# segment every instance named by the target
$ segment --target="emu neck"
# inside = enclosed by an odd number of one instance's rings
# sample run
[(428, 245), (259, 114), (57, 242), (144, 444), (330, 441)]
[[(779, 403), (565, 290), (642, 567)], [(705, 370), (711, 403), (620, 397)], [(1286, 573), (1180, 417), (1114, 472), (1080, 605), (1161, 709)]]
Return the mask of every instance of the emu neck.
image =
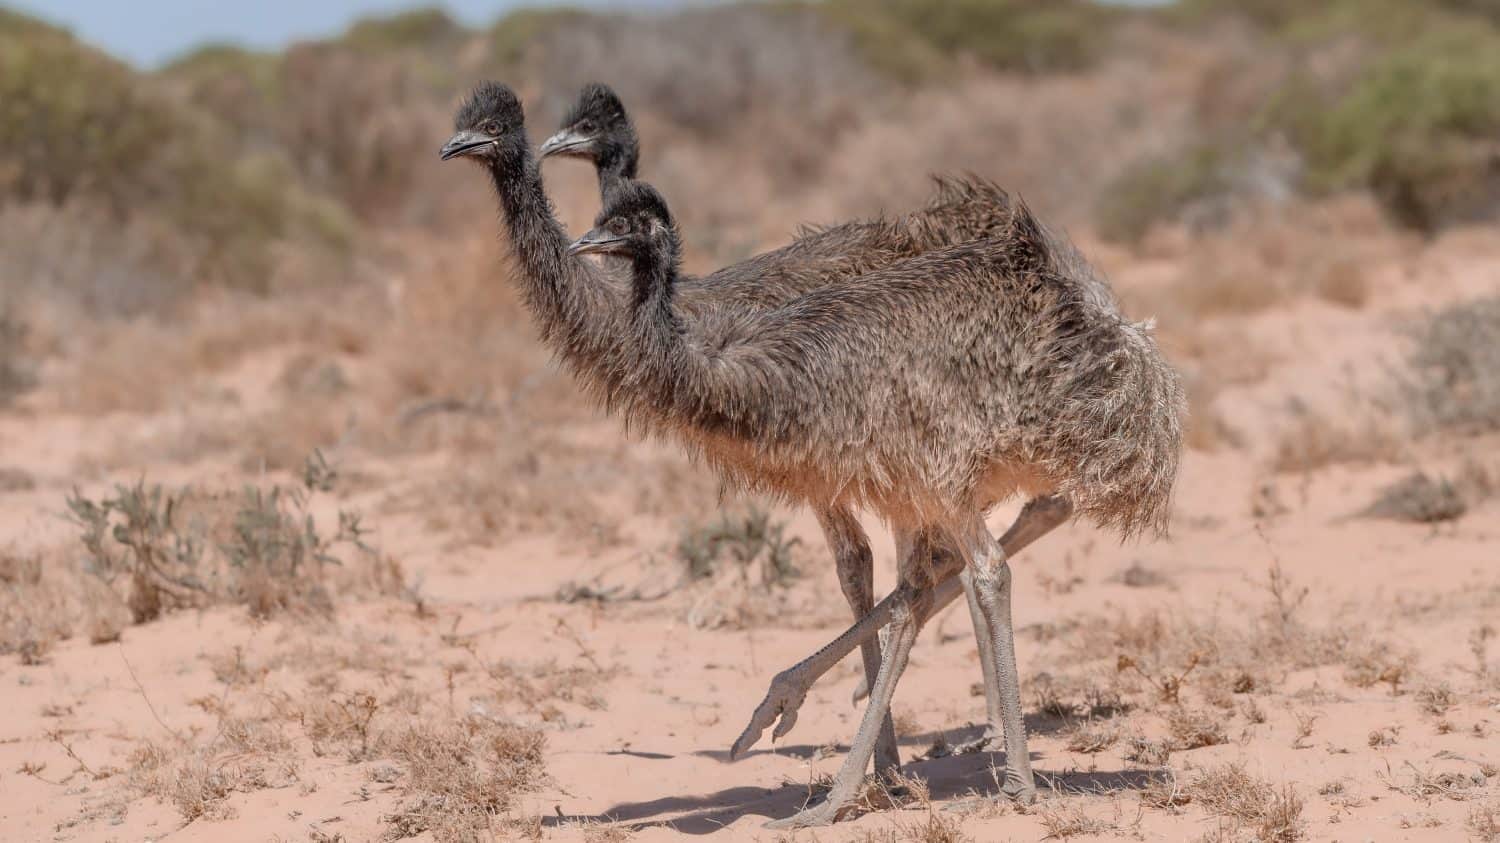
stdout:
[(568, 240), (543, 189), (539, 166), (524, 142), (501, 150), (491, 166), (491, 175), (520, 271), (519, 278), (524, 301), (537, 319), (543, 338), (574, 371), (589, 378), (594, 386), (611, 370), (609, 358), (619, 352), (622, 304), (586, 266), (566, 254)]
[(596, 169), (601, 196), (608, 197), (618, 187), (636, 177), (638, 154), (632, 145), (623, 145), (618, 142), (606, 143), (596, 161)]
[(767, 368), (769, 362), (753, 340), (742, 340), (726, 347), (707, 339), (706, 346), (715, 350), (706, 352), (704, 338), (690, 338), (691, 331), (673, 307), (674, 288), (678, 273), (674, 249), (637, 256), (632, 265), (632, 374), (630, 382), (636, 401), (650, 405), (660, 417), (668, 418), (672, 425), (754, 440), (766, 432), (766, 416), (780, 405), (774, 384), (778, 377)]

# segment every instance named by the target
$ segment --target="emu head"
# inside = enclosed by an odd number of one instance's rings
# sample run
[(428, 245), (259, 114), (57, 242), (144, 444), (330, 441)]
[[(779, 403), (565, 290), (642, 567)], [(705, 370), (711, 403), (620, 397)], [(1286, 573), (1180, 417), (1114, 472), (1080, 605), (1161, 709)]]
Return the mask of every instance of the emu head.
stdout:
[(634, 127), (617, 95), (607, 85), (593, 83), (584, 87), (575, 103), (564, 119), (560, 130), (541, 145), (540, 157), (560, 156), (577, 157), (590, 160), (602, 169), (618, 169), (623, 177), (634, 178), (638, 153), (638, 140)]
[(517, 143), (525, 145), (524, 113), (518, 98), (508, 86), (494, 82), (484, 82), (477, 86), (459, 109), (455, 118), (455, 133), (440, 152), (442, 161), (466, 155), (487, 163), (497, 158), (502, 145)]
[(678, 255), (679, 240), (674, 220), (662, 196), (645, 182), (631, 181), (611, 193), (596, 220), (595, 227), (568, 247), (571, 254), (593, 253), (615, 255), (638, 259), (649, 258), (675, 267)]

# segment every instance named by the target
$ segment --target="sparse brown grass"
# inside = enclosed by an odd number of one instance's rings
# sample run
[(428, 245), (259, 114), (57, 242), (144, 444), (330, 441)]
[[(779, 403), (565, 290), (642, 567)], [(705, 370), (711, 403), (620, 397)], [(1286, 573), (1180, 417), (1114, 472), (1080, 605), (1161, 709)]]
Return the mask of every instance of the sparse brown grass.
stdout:
[(1185, 788), (1193, 800), (1213, 815), (1227, 818), (1254, 834), (1256, 839), (1268, 843), (1287, 843), (1302, 839), (1305, 833), (1305, 822), (1301, 817), (1303, 800), (1289, 784), (1279, 788), (1248, 773), (1242, 765), (1228, 764), (1203, 769)]
[(546, 739), (540, 731), (475, 715), (450, 724), (415, 724), (388, 739), (390, 756), (405, 766), (404, 792), (408, 800), (389, 818), (391, 838), (400, 839), (428, 832), (438, 841), (462, 841), (515, 824), (516, 819), (509, 816), (516, 796), (536, 790), (546, 783), (543, 751)]
[[(1348, 309), (1361, 309), (1370, 295), (1369, 271), (1390, 261), (1401, 247), (1401, 241), (1390, 236), (1367, 203), (1341, 200), (1292, 208), (1259, 209), (1234, 221), (1224, 230), (1199, 239), (1185, 261), (1181, 277), (1160, 295), (1165, 314), (1183, 314), (1191, 318), (1249, 316), (1311, 297)], [(1339, 248), (1329, 249), (1329, 242), (1338, 242)]]
[(1101, 752), (1113, 745), (1119, 740), (1119, 725), (1106, 721), (1088, 721), (1076, 721), (1064, 730), (1065, 744), (1069, 751), (1090, 754)]
[(0, 653), (16, 652), (26, 661), (39, 662), (56, 642), (80, 633), (95, 645), (117, 640), (126, 625), (148, 622), (173, 609), (231, 603), (245, 606), (258, 618), (284, 612), (329, 615), (335, 594), (396, 596), (412, 594), (397, 561), (364, 544), (365, 529), (357, 512), (340, 510), (333, 519), (312, 516), (313, 499), (331, 489), (335, 472), (317, 454), (307, 462), (302, 482), (245, 488), (236, 494), (146, 484), (122, 485), (97, 498), (75, 492), (66, 500), (85, 555), (58, 550), (20, 554), (0, 551), (0, 641)]
[(1104, 834), (1116, 830), (1114, 823), (1093, 815), (1085, 809), (1084, 800), (1078, 798), (1048, 799), (1035, 812), (1039, 822), (1047, 833), (1043, 839), (1065, 840), (1080, 836)]

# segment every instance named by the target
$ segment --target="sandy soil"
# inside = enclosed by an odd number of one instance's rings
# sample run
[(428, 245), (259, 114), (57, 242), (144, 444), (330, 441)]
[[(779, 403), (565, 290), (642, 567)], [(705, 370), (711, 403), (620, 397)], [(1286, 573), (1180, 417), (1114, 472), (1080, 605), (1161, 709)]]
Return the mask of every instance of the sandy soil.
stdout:
[[(815, 778), (836, 771), (860, 712), (849, 703), (857, 672), (850, 660), (815, 689), (789, 737), (730, 764), (725, 753), (774, 674), (830, 639), (848, 620), (818, 533), (806, 512), (782, 513), (797, 537), (804, 576), (770, 598), (727, 580), (646, 600), (678, 577), (670, 552), (682, 524), (670, 513), (643, 516), (625, 491), (614, 504), (619, 540), (594, 543), (544, 530), (475, 537), (431, 516), (425, 498), (453, 469), (441, 455), (346, 452), (340, 467), (358, 480), (337, 502), (370, 514), (371, 541), (399, 561), (424, 598), (341, 598), (332, 620), (283, 616), (259, 623), (238, 606), (175, 613), (96, 646), (80, 635), (59, 643), (35, 664), (0, 659), (0, 837), (9, 840), (377, 840), (407, 798), (406, 771), (390, 760), (319, 742), (295, 714), (273, 719), (286, 740), (260, 753), (214, 755), (209, 767), (259, 765), (255, 785), (232, 790), (197, 819), (132, 785), (140, 747), (211, 744), (227, 710), (261, 713), (313, 697), (347, 702), (368, 691), (383, 709), (372, 730), (413, 718), (502, 717), (542, 729), (549, 782), (521, 798), (494, 836), (553, 839), (940, 840), (943, 828), (976, 841), (1060, 838), (1289, 839), (1212, 804), (1193, 784), (1231, 765), (1302, 804), (1298, 824), (1306, 840), (1482, 840), (1485, 810), (1500, 811), (1500, 646), (1480, 630), (1500, 626), (1500, 501), (1493, 498), (1439, 527), (1355, 517), (1379, 488), (1418, 467), (1444, 473), (1500, 453), (1495, 437), (1402, 442), (1390, 456), (1277, 475), (1265, 468), (1293, 396), (1338, 416), (1350, 382), (1373, 381), (1400, 355), (1397, 321), (1422, 310), (1500, 287), (1498, 266), (1461, 241), (1374, 275), (1374, 297), (1358, 311), (1303, 300), (1235, 323), (1266, 360), (1266, 377), (1220, 390), (1213, 405), (1245, 444), (1190, 453), (1183, 466), (1171, 539), (1126, 547), (1083, 524), (1059, 530), (1019, 558), (1016, 612), (1034, 764), (1050, 791), (1029, 811), (993, 801), (998, 754), (945, 755), (934, 742), (956, 745), (978, 734), (983, 711), (975, 649), (964, 612), (950, 610), (923, 633), (895, 702), (907, 771), (930, 787), (932, 805), (870, 811), (830, 828), (781, 836), (760, 827), (799, 808)], [(260, 479), (229, 460), (137, 465), (115, 473), (78, 473), (129, 431), (172, 430), (195, 406), (153, 416), (75, 417), (22, 407), (0, 417), (0, 458), (35, 484), (0, 493), (0, 547), (77, 554), (76, 528), (61, 517), (63, 496), (75, 483), (91, 494), (146, 473), (153, 481), (230, 488)], [(1138, 759), (1137, 743), (1168, 739), (1184, 712), (1205, 716), (1220, 740), (1172, 750), (1166, 766)], [(234, 367), (221, 378), (253, 403), (289, 351), (268, 349), (265, 364)], [(693, 623), (708, 602), (752, 601), (752, 621), (707, 629)], [(613, 451), (624, 438), (615, 426), (580, 411), (578, 441)], [(622, 589), (612, 601), (558, 600), (560, 589), (575, 583)], [(881, 592), (892, 585), (890, 542), (873, 522)], [(1145, 262), (1114, 267), (1120, 286), (1147, 285), (1157, 268)], [(1182, 689), (1174, 702), (1156, 686), (1182, 673)], [(654, 445), (634, 444), (630, 453), (670, 454)], [(1014, 507), (995, 513), (990, 524), (1001, 530)], [(1285, 580), (1279, 599), (1270, 578), (1276, 566)], [(1078, 737), (1098, 726), (1102, 748)], [(1065, 702), (1044, 707), (1048, 687)]]

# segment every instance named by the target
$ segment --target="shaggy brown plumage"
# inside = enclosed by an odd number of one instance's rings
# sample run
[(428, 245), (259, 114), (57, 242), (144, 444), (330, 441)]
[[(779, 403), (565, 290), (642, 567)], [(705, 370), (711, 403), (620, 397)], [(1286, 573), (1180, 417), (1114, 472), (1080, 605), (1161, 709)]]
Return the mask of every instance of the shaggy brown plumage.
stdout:
[[(1009, 194), (991, 183), (973, 176), (960, 177), (934, 177), (935, 191), (926, 206), (907, 214), (821, 226), (801, 225), (791, 243), (700, 277), (681, 275), (677, 285), (677, 306), (693, 310), (722, 306), (738, 310), (775, 306), (824, 285), (881, 268), (903, 258), (981, 238), (1000, 236), (1007, 229), (1014, 211)], [(563, 120), (559, 131), (542, 144), (539, 155), (582, 158), (594, 164), (603, 202), (608, 203), (611, 192), (636, 177), (640, 154), (638, 134), (623, 103), (609, 86), (595, 83), (585, 86)]]
[(873, 509), (897, 524), (947, 523), (963, 512), (986, 509), (1018, 492), (1067, 494), (1079, 513), (1127, 535), (1149, 528), (1164, 529), (1180, 445), (1181, 388), (1145, 330), (1099, 299), (1095, 284), (1065, 272), (1048, 235), (1023, 204), (1016, 202), (1007, 226), (993, 237), (904, 259), (865, 275), (829, 283), (773, 309), (745, 310), (718, 303), (695, 314), (676, 306), (676, 237), (666, 205), (649, 185), (622, 185), (599, 220), (602, 227), (623, 222), (639, 237), (656, 227), (655, 240), (634, 242), (633, 337), (629, 371), (600, 373), (620, 411), (662, 432), (685, 438), (733, 484), (800, 503), (838, 501)]

